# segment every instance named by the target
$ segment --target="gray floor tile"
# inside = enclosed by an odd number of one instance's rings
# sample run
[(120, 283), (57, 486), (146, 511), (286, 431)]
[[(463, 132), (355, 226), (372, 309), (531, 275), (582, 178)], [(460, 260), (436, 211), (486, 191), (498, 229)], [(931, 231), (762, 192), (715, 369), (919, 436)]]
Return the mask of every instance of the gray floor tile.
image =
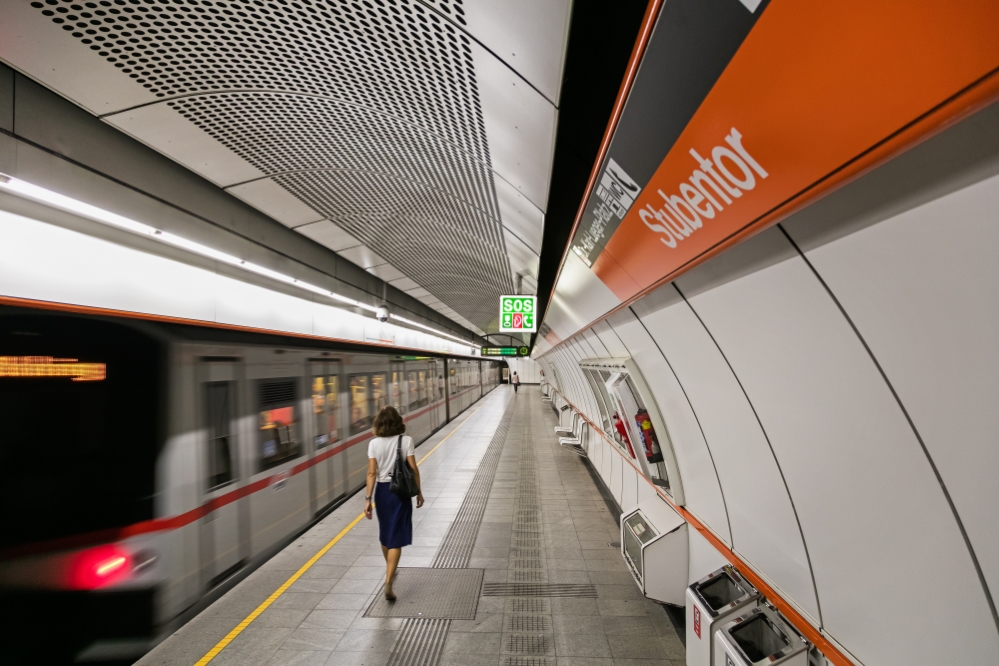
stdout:
[(335, 652), (390, 652), (399, 632), (392, 630), (368, 630), (370, 631), (347, 632), (336, 645)]
[(318, 651), (296, 650), (282, 648), (276, 652), (266, 664), (268, 666), (324, 666), (331, 654), (331, 651)]
[(487, 655), (500, 655), (501, 633), (471, 632), (450, 632), (444, 650), (444, 654)]
[(555, 644), (556, 654), (560, 656), (608, 657), (612, 656), (608, 640), (602, 633), (574, 633), (570, 634), (562, 633), (555, 633)]
[(298, 627), (286, 640), (280, 648), (290, 650), (332, 650), (347, 631), (343, 630), (335, 630)]

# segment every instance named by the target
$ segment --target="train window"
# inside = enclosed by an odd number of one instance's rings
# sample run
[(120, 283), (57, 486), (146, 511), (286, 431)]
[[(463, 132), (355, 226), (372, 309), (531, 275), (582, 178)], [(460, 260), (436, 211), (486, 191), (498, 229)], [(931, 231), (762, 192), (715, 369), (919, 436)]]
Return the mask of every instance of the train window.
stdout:
[(301, 455), (301, 447), (298, 435), (298, 427), (296, 415), (297, 379), (265, 380), (259, 382), (259, 411), (260, 471), (268, 469)]
[(416, 371), (410, 370), (407, 374), (408, 389), (409, 409), (414, 410), (421, 406), (420, 397), (420, 389), (417, 378), (418, 374)]
[(371, 375), (371, 402), (372, 406), (371, 413), (374, 417), (383, 408), (388, 405), (386, 386), (386, 373), (378, 373)]
[(316, 448), (321, 448), (339, 440), (338, 387), (338, 376), (332, 375), (327, 377), (319, 376), (312, 377), (312, 391), (313, 407), (316, 429), (315, 442)]
[(365, 375), (350, 375), (350, 433), (355, 434), (370, 428), (372, 424), (372, 418), (369, 400), (369, 377)]
[(418, 373), (418, 387), (420, 399), (420, 406), (425, 406), (429, 404), (429, 399), (427, 393), (427, 372), (421, 369)]
[(235, 437), (232, 416), (233, 397), (234, 391), (232, 382), (219, 381), (205, 384), (207, 432), (207, 481), (208, 491), (232, 483), (235, 478), (233, 452), (235, 448)]
[(390, 403), (398, 409), (400, 413), (406, 413), (406, 407), (403, 400), (402, 390), (403, 373), (398, 371), (393, 371), (391, 374), (391, 385), (390, 383), (391, 398)]

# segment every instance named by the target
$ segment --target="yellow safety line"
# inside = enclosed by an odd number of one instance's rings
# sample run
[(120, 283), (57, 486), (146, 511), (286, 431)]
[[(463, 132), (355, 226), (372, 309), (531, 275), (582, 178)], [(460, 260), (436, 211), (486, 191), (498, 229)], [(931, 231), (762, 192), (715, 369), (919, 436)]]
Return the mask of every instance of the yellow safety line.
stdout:
[[(198, 661), (194, 666), (204, 666), (212, 660), (295, 582), (303, 575), (326, 553), (364, 518), (363, 512), (321, 549), (243, 620)], [(416, 464), (421, 464), (432, 454), (479, 410), (485, 405), (482, 405), (472, 412), (424, 456)]]

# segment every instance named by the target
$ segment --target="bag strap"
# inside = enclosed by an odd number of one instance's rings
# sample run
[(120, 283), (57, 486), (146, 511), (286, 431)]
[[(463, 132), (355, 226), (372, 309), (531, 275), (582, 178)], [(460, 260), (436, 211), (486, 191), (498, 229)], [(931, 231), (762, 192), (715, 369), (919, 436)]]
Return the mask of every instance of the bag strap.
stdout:
[(398, 459), (402, 459), (402, 453), (401, 449), (402, 435), (398, 435), (397, 446), (397, 457)]

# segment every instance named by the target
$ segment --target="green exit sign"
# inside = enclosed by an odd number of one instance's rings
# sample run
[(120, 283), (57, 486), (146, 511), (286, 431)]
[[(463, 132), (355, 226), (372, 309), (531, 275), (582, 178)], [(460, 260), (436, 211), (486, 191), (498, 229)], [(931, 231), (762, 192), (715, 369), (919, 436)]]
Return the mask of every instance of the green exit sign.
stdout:
[(531, 296), (519, 295), (515, 296), (500, 296), (500, 332), (536, 332), (536, 296)]

